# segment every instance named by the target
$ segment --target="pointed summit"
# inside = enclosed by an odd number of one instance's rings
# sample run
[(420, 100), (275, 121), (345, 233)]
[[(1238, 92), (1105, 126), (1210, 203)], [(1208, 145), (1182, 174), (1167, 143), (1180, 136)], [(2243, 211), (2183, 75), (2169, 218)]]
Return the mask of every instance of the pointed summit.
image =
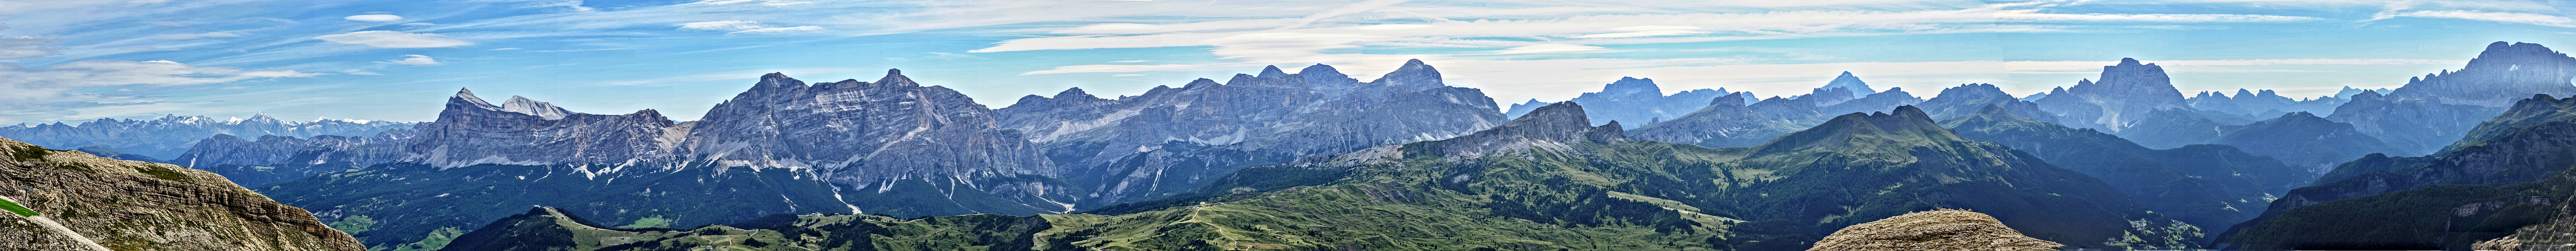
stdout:
[(478, 97), (468, 89), (460, 88), (460, 91), (449, 99), (446, 109), (451, 110), (462, 108), (480, 108), (492, 110), (499, 110), (501, 107), (493, 105)]
[(1073, 87), (1054, 95), (1054, 98), (1060, 99), (1067, 98), (1073, 98), (1090, 99), (1097, 97), (1089, 94), (1079, 87)]
[(790, 77), (779, 72), (773, 72), (762, 76), (756, 86), (762, 88), (774, 88), (792, 86), (801, 87), (805, 84), (801, 81)]
[(1826, 85), (1818, 89), (1843, 88), (1852, 93), (1852, 97), (1864, 97), (1878, 92), (1875, 89), (1869, 86), (1863, 81), (1850, 72), (1845, 71)]
[(902, 74), (899, 69), (889, 69), (884, 77), (872, 83), (876, 86), (917, 87), (920, 85)]
[(1270, 66), (1266, 66), (1256, 77), (1261, 78), (1280, 78), (1285, 77), (1288, 75), (1274, 64)]
[(2140, 66), (2141, 62), (2133, 58), (2122, 58), (2116, 66), (2126, 67), (2131, 66)]
[(1419, 59), (1407, 60), (1404, 65), (1374, 81), (1374, 84), (1398, 87), (1408, 90), (1418, 90), (1445, 87), (1442, 77), (1436, 68), (1426, 64)]

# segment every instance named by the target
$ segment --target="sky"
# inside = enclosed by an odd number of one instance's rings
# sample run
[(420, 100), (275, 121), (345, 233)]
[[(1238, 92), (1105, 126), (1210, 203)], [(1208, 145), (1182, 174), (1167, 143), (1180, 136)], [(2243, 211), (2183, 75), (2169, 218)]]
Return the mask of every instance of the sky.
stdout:
[(2271, 89), (2295, 98), (2328, 95), (2343, 87), (2391, 88), (2409, 78), (2461, 66), (2487, 44), (2501, 40), (2576, 48), (2576, 0), (2390, 1), (2350, 0), (2054, 0), (2020, 1), (1876, 0), (1632, 1), (1516, 0), (1480, 1), (1386, 0), (1247, 1), (1243, 0), (1097, 1), (1021, 0), (887, 1), (762, 0), (591, 1), (575, 0), (416, 0), (298, 1), (258, 0), (0, 0), (0, 124), (72, 122), (109, 118), (152, 118), (169, 114), (240, 118), (262, 113), (289, 120), (328, 118), (407, 121), (433, 120), (446, 98), (465, 87), (494, 102), (520, 95), (584, 113), (621, 114), (652, 108), (677, 120), (694, 120), (713, 105), (747, 89), (764, 73), (779, 72), (810, 82), (877, 79), (893, 68), (921, 83), (953, 88), (992, 108), (1006, 107), (1023, 95), (1050, 95), (1075, 86), (1104, 97), (1139, 94), (1158, 85), (1180, 86), (1196, 78), (1220, 79), (1274, 65), (1293, 71), (1320, 62), (1367, 82), (1414, 58), (1440, 68), (1450, 85), (1481, 89), (1501, 103), (1566, 100), (1622, 77), (1654, 78), (1668, 92), (1717, 87), (1769, 97), (1803, 94), (1848, 70), (1878, 88), (1901, 88), (1925, 99), (1946, 87), (1989, 82), (2021, 96), (2095, 77), (2101, 68), (2126, 57), (2163, 65), (2183, 92)]

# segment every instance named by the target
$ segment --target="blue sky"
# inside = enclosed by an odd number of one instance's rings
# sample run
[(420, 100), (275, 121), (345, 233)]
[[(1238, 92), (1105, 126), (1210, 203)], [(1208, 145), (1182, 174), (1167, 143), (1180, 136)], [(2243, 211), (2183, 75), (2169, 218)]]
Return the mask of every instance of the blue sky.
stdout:
[(413, 121), (433, 119), (444, 98), (462, 86), (494, 100), (518, 94), (585, 113), (619, 114), (654, 108), (679, 120), (693, 120), (712, 105), (748, 88), (761, 73), (780, 72), (811, 82), (877, 78), (892, 67), (923, 83), (957, 89), (996, 109), (1028, 94), (1049, 95), (1073, 86), (1101, 96), (1134, 95), (1155, 86), (1254, 72), (1268, 64), (1293, 70), (1316, 63), (1331, 64), (1362, 80), (1371, 80), (1409, 59), (1423, 59), (1445, 72), (1451, 85), (1480, 88), (1503, 103), (1565, 100), (1623, 76), (1657, 79), (1667, 92), (1720, 87), (1768, 96), (1800, 94), (1848, 70), (1880, 88), (1900, 87), (1921, 96), (1964, 83), (1993, 83), (2019, 95), (2071, 84), (2126, 56), (2166, 66), (2183, 91), (2273, 89), (2292, 96), (2320, 96), (2344, 86), (2395, 87), (2411, 77), (2460, 66), (2487, 43), (2506, 40), (2576, 48), (2576, 2), (2561, 0), (2491, 1), (2240, 0), (2090, 1), (1809, 0), (1805, 1), (1328, 0), (1314, 1), (892, 1), (736, 0), (622, 1), (532, 0), (283, 1), (255, 0), (0, 0), (0, 124), (154, 117), (167, 114), (246, 117), (260, 111), (285, 119), (342, 118)]

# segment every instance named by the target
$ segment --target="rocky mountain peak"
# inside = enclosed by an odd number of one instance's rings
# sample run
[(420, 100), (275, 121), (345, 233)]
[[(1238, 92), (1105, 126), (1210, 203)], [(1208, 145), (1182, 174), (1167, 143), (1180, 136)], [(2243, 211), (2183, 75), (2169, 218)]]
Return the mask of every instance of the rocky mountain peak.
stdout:
[[(1088, 93), (1079, 87), (1073, 87), (1055, 94), (1052, 98), (1062, 99), (1067, 98), (1093, 99), (1097, 97)], [(1205, 78), (1200, 80), (1206, 80)]]
[(470, 89), (461, 88), (457, 94), (451, 96), (448, 103), (448, 109), (456, 109), (460, 106), (469, 107), (490, 107), (496, 111), (500, 108), (489, 103), (475, 95)]
[(1622, 77), (1622, 78), (1607, 85), (1605, 85), (1600, 93), (1610, 95), (1633, 95), (1641, 93), (1651, 95), (1663, 95), (1659, 87), (1650, 78), (1644, 79), (1629, 77)]
[(1345, 74), (1340, 72), (1333, 66), (1322, 64), (1316, 64), (1302, 69), (1297, 75), (1303, 77), (1307, 83), (1313, 84), (1317, 84), (1341, 82), (1356, 82), (1356, 80), (1350, 78)]
[[(1739, 107), (1748, 105), (1744, 101), (1749, 97), (1746, 97), (1752, 93), (1749, 92), (1732, 92), (1727, 95), (1712, 99), (1709, 104), (1712, 106), (1735, 106)], [(1533, 99), (1532, 102), (1537, 101)]]
[(1861, 97), (1875, 94), (1876, 90), (1854, 75), (1851, 72), (1845, 71), (1826, 85), (1819, 89), (1826, 89), (1839, 87), (1851, 92), (1853, 97)]
[(2385, 95), (2398, 100), (2432, 100), (2447, 104), (2465, 104), (2489, 107), (2505, 107), (2530, 94), (2576, 95), (2576, 86), (2571, 86), (2571, 78), (2576, 78), (2576, 59), (2538, 44), (2522, 43), (2509, 43), (2500, 41), (2488, 45), (2479, 55), (2457, 71), (2446, 70), (2410, 80), (2408, 84)]
[(902, 75), (899, 69), (889, 69), (884, 77), (872, 83), (876, 86), (883, 87), (917, 87), (921, 85), (906, 76)]
[(1286, 73), (1275, 65), (1267, 66), (1255, 77), (1262, 78), (1282, 78), (1287, 76), (1287, 73)]
[(1437, 69), (1417, 59), (1407, 60), (1404, 65), (1374, 81), (1378, 85), (1401, 87), (1410, 90), (1416, 90), (1443, 87), (1446, 85)]
[(1614, 142), (1628, 140), (1623, 127), (1618, 121), (1611, 121), (1604, 125), (1592, 128), (1585, 133), (1585, 139), (1596, 142)]
[(1593, 135), (1595, 129), (1602, 128), (1618, 129), (1615, 124), (1598, 127), (1592, 126), (1582, 106), (1571, 101), (1553, 103), (1535, 109), (1519, 118), (1490, 129), (1437, 142), (1438, 149), (1447, 155), (1470, 154), (1484, 154), (1535, 147), (1558, 146), (1598, 138), (1612, 138), (1608, 134), (1617, 134), (1619, 139), (1625, 139), (1624, 132), (1605, 132), (1601, 135)]
[(806, 87), (805, 83), (801, 81), (787, 76), (779, 72), (764, 74), (752, 89), (757, 90), (786, 89), (796, 89)]
[[(2123, 58), (2118, 65), (2104, 67), (2104, 71), (2099, 75), (2102, 80), (2094, 83), (2104, 85), (2132, 88), (2154, 88), (2160, 86), (2165, 89), (2172, 89), (2169, 77), (2159, 65), (2153, 64), (2143, 64), (2132, 58)], [(2175, 95), (2179, 97), (2179, 92), (2174, 90)]]
[(539, 116), (550, 120), (561, 119), (573, 113), (565, 109), (550, 104), (550, 103), (537, 101), (527, 98), (521, 96), (513, 95), (509, 100), (502, 104), (500, 110)]

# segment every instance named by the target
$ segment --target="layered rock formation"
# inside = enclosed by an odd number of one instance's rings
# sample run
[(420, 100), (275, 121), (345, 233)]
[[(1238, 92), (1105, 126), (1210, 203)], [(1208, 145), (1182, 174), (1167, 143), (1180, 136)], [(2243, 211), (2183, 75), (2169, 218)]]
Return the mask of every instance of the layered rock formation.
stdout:
[(2409, 80), (2408, 84), (2386, 95), (2389, 99), (2397, 101), (2423, 100), (2446, 104), (2462, 104), (2489, 107), (2504, 107), (2533, 94), (2576, 95), (2576, 85), (2571, 85), (2571, 78), (2576, 78), (2576, 59), (2538, 44), (2524, 43), (2510, 43), (2499, 41), (2488, 45), (2479, 55), (2457, 71), (2444, 71)]
[(2494, 117), (2518, 100), (2541, 94), (2560, 96), (2576, 95), (2576, 85), (2571, 85), (2571, 78), (2576, 78), (2576, 59), (2537, 44), (2497, 42), (2489, 45), (2479, 55), (2457, 71), (2444, 71), (2410, 79), (2406, 85), (2391, 91), (2367, 91), (2355, 94), (2348, 103), (2338, 107), (2328, 119), (2353, 124), (2364, 133), (2383, 136), (2392, 145), (2418, 152), (2432, 152), (2458, 141), (2480, 121)]
[(618, 169), (671, 157), (676, 152), (679, 129), (685, 129), (653, 110), (647, 109), (624, 115), (607, 115), (575, 113), (513, 95), (508, 107), (493, 105), (476, 96), (469, 90), (461, 90), (458, 94), (451, 96), (436, 121), (421, 124), (411, 140), (404, 143), (401, 152), (406, 155), (399, 161), (449, 168), (481, 164), (510, 164), (533, 165), (556, 164), (580, 165), (587, 173)]
[[(303, 209), (280, 204), (211, 173), (166, 164), (108, 159), (74, 151), (51, 150), (12, 140), (0, 139), (0, 150), (10, 156), (0, 158), (0, 188), (0, 195), (18, 203), (1, 203), (0, 208), (21, 205), (35, 215), (12, 214), (0, 216), (0, 232), (0, 247), (21, 250), (90, 250), (78, 237), (112, 250), (319, 250), (356, 251), (366, 249), (348, 235), (324, 225)], [(44, 230), (40, 225), (51, 221), (77, 234)]]
[(2026, 251), (2050, 251), (2062, 244), (2027, 237), (1990, 216), (1969, 211), (1945, 209), (1911, 213), (1847, 227), (1825, 237), (1808, 250), (1824, 251), (1845, 250), (2001, 250)]
[(1045, 179), (1059, 177), (1060, 172), (1022, 133), (1002, 129), (994, 111), (953, 90), (940, 86), (923, 86), (893, 70), (873, 83), (850, 80), (810, 85), (782, 74), (767, 74), (752, 89), (714, 107), (704, 118), (687, 126), (684, 146), (690, 163), (725, 168), (808, 170), (841, 188), (875, 191), (871, 193), (844, 193), (848, 195), (990, 193), (1020, 205), (1001, 208), (967, 208), (963, 211), (886, 209), (879, 212), (908, 214), (953, 214), (979, 212), (1067, 212), (1075, 210), (1069, 188)]
[(72, 149), (87, 146), (100, 146), (159, 159), (170, 159), (187, 151), (189, 146), (202, 139), (219, 134), (251, 136), (272, 135), (299, 137), (310, 137), (322, 135), (358, 136), (372, 135), (388, 130), (410, 128), (416, 123), (337, 119), (318, 119), (314, 121), (284, 121), (268, 116), (263, 113), (250, 118), (225, 120), (199, 116), (184, 116), (170, 115), (151, 120), (103, 119), (75, 125), (56, 123), (31, 125), (0, 126), (0, 137), (7, 137), (54, 149)]
[(1180, 87), (1158, 87), (1137, 96), (1103, 99), (1072, 88), (1052, 97), (1026, 96), (1013, 106), (997, 110), (1003, 128), (1023, 132), (1071, 175), (1065, 180), (1090, 193), (1082, 195), (1080, 205), (1101, 205), (1157, 198), (1197, 188), (1210, 180), (1247, 166), (1287, 162), (1299, 156), (1349, 151), (1363, 148), (1453, 137), (1502, 124), (1503, 118), (1491, 99), (1477, 89), (1445, 86), (1437, 69), (1416, 59), (1372, 82), (1359, 82), (1326, 65), (1314, 65), (1291, 74), (1270, 66), (1257, 75), (1239, 74), (1221, 84), (1214, 80), (1200, 79)]
[(261, 136), (258, 141), (250, 141), (229, 135), (218, 135), (200, 142), (178, 158), (167, 162), (214, 172), (244, 186), (255, 187), (276, 182), (312, 176), (316, 174), (367, 167), (372, 165), (393, 162), (404, 157), (402, 148), (413, 133), (408, 130), (390, 130), (371, 137), (349, 137), (329, 135), (317, 136), (307, 139), (271, 135)]
[(2412, 152), (2432, 152), (2459, 141), (2482, 121), (2495, 117), (2507, 109), (2463, 104), (2447, 104), (2432, 100), (2401, 100), (2389, 98), (2374, 90), (2354, 95), (2349, 102), (2337, 107), (2334, 114), (2325, 118), (2332, 121), (2350, 124), (2362, 133), (2379, 137), (2392, 146)]
[(2123, 58), (2118, 64), (2104, 67), (2098, 82), (2091, 80), (2080, 81), (2074, 86), (2051, 92), (2044, 98), (2037, 100), (2038, 105), (2045, 110), (2063, 117), (2061, 122), (2075, 127), (2103, 129), (2114, 132), (2126, 129), (2145, 119), (2149, 113), (2158, 110), (2191, 108), (2172, 83), (2162, 67), (2154, 64), (2142, 64), (2136, 59)]

